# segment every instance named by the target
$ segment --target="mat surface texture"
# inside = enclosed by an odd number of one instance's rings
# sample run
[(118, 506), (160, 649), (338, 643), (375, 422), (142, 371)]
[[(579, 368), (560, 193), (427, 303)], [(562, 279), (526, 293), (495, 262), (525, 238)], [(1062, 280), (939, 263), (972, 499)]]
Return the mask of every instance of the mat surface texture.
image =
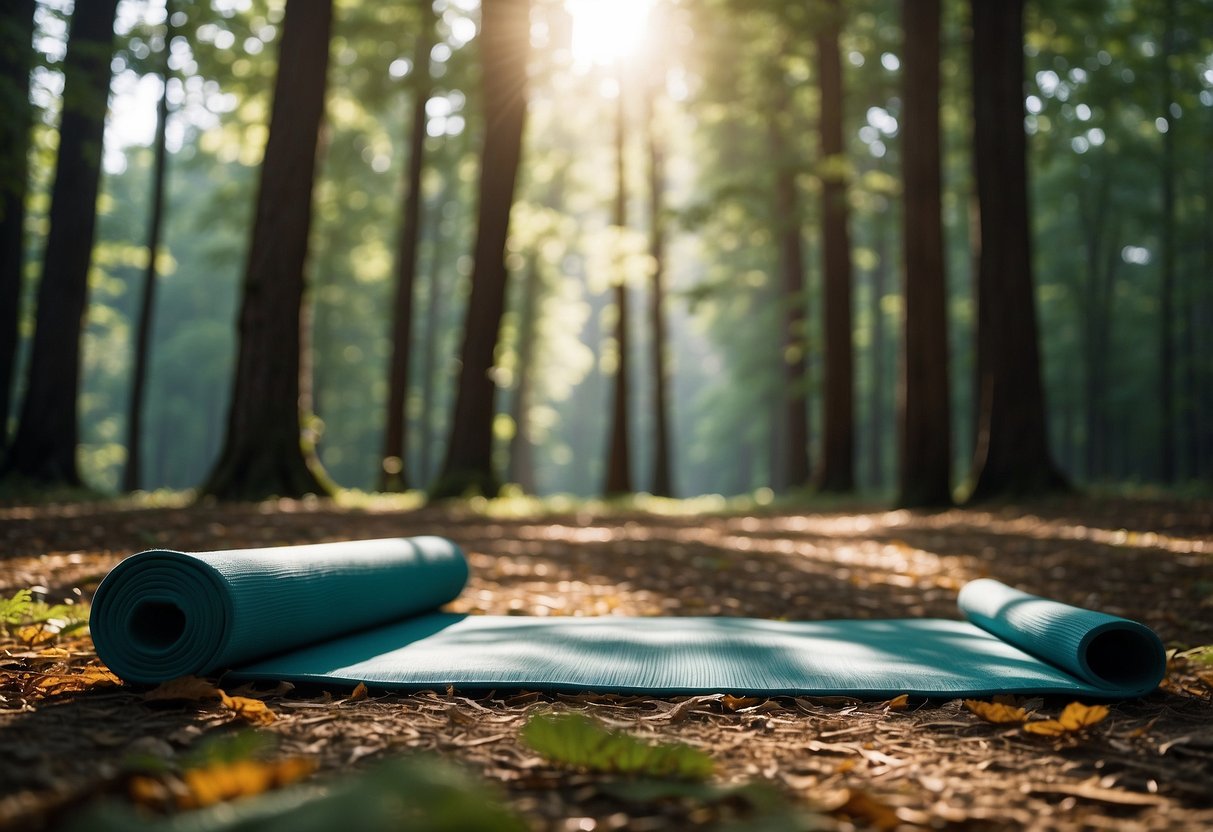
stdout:
[(966, 584), (957, 601), (963, 620), (927, 619), (784, 621), (735, 618), (526, 617), (449, 614), (438, 609), (461, 592), (469, 573), (458, 545), (436, 536), (192, 554), (162, 550), (139, 553), (120, 563), (97, 589), (90, 624), (99, 657), (119, 676), (131, 682), (156, 683), (188, 674), (230, 673), (229, 679), (304, 681), (412, 690), (425, 689), (586, 691), (666, 695), (723, 692), (742, 695), (975, 696), (998, 693), (1082, 694), (1103, 698), (1132, 698), (1152, 692), (1164, 675), (1167, 657), (1160, 639), (1143, 624), (1026, 594), (987, 578)]

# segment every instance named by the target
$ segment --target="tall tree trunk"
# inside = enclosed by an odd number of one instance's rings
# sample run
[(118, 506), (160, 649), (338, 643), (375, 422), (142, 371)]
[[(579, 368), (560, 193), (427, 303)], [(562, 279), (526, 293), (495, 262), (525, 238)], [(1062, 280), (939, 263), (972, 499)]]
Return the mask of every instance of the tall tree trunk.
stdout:
[(0, 10), (0, 111), (6, 114), (0, 121), (0, 458), (6, 446), (19, 340), (19, 316), (24, 260), (24, 230), (32, 108), (29, 97), (29, 82), (35, 54), (33, 46), (35, 0), (9, 0)]
[(781, 278), (782, 302), (785, 312), (782, 355), (784, 380), (783, 401), (783, 420), (774, 446), (785, 449), (773, 459), (772, 479), (774, 488), (792, 490), (807, 486), (810, 481), (807, 348), (806, 315), (807, 300), (805, 288), (799, 201), (796, 180), (796, 166), (791, 160), (780, 115), (789, 105), (781, 77), (776, 82), (775, 91), (779, 105), (768, 122), (768, 138), (775, 170), (774, 189), (774, 218)]
[(434, 383), (436, 371), (436, 363), (442, 359), (438, 344), (443, 313), (444, 288), (442, 284), (443, 265), (440, 248), (441, 232), (440, 214), (445, 203), (446, 186), (444, 181), (443, 191), (435, 202), (435, 211), (426, 224), (431, 248), (426, 306), (422, 319), (423, 323), (421, 368), (421, 415), (418, 434), (418, 472), (422, 482), (429, 482), (434, 472), (433, 447), (434, 443), (433, 426), (437, 402)]
[(854, 390), (852, 319), (852, 268), (848, 227), (847, 176), (844, 166), (842, 67), (839, 46), (842, 12), (839, 0), (828, 0), (817, 38), (818, 68), (821, 97), (820, 124), (822, 173), (824, 365), (822, 447), (820, 464), (815, 476), (815, 485), (821, 491), (839, 493), (854, 489)]
[(871, 416), (869, 425), (871, 450), (869, 475), (872, 487), (879, 490), (885, 487), (885, 457), (884, 450), (886, 423), (886, 338), (883, 302), (886, 291), (890, 261), (888, 235), (886, 220), (883, 215), (874, 219), (876, 238), (875, 242), (877, 262), (872, 271), (872, 290), (870, 312), (872, 322), (871, 345), (871, 357), (872, 365), (870, 399)]
[(903, 63), (905, 101), (902, 119), (902, 161), (904, 186), (903, 243), (905, 252), (902, 378), (900, 388), (899, 446), (900, 454), (898, 503), (908, 507), (950, 505), (951, 436), (947, 299), (941, 208), (941, 150), (939, 116), (940, 68), (940, 0), (903, 0), (902, 17), (905, 36)]
[(667, 350), (665, 310), (665, 228), (664, 205), (664, 153), (656, 110), (657, 84), (650, 84), (646, 96), (646, 120), (649, 161), (650, 232), (649, 251), (653, 264), (650, 318), (654, 394), (653, 398), (654, 450), (652, 493), (658, 496), (672, 496), (671, 446), (669, 418)]
[(129, 402), (126, 444), (127, 454), (123, 477), (123, 490), (129, 492), (138, 489), (142, 480), (142, 430), (146, 381), (150, 357), (150, 346), (157, 280), (157, 257), (159, 252), (163, 221), (167, 159), (166, 133), (169, 110), (168, 84), (172, 74), (170, 66), (171, 46), (175, 33), (172, 19), (174, 2), (167, 0), (161, 72), (163, 87), (157, 110), (157, 124), (154, 142), (154, 156), (151, 203), (147, 241), (147, 265), (144, 273), (134, 349), (134, 360)]
[(534, 466), (534, 447), (530, 439), (530, 423), (529, 414), (532, 400), (534, 349), (537, 340), (538, 310), (540, 287), (539, 254), (535, 252), (531, 257), (525, 275), (518, 335), (516, 382), (512, 406), (514, 430), (509, 449), (509, 480), (519, 486), (525, 493), (534, 494), (537, 490)]
[(1167, 0), (1165, 5), (1162, 53), (1163, 80), (1162, 103), (1166, 128), (1162, 135), (1161, 182), (1162, 189), (1161, 246), (1158, 335), (1159, 343), (1159, 361), (1158, 368), (1160, 415), (1158, 478), (1167, 485), (1175, 481), (1175, 425), (1174, 354), (1173, 331), (1174, 326), (1175, 240), (1175, 122), (1170, 110), (1174, 98), (1173, 77), (1170, 62), (1175, 50), (1175, 22), (1176, 0)]
[[(621, 272), (615, 276), (614, 292), (616, 311), (614, 339), (616, 352), (616, 367), (613, 381), (611, 418), (604, 495), (609, 496), (632, 493), (632, 489), (630, 434), (628, 418), (630, 396), (627, 276), (620, 252), (616, 266)], [(621, 243), (627, 224), (626, 208), (627, 204), (625, 154), (625, 139), (624, 72), (619, 73), (619, 92), (616, 102), (616, 127), (615, 142), (616, 164), (616, 192), (613, 209), (612, 224), (616, 229)]]
[(396, 255), (396, 279), (393, 312), (392, 345), (388, 383), (388, 393), (383, 450), (379, 475), (380, 491), (404, 491), (408, 486), (407, 463), (406, 408), (409, 383), (414, 285), (417, 266), (421, 216), (421, 185), (427, 124), (426, 107), (432, 88), (429, 59), (433, 41), (434, 18), (431, 0), (419, 0), (421, 22), (416, 41), (413, 66), (413, 104), (409, 143), (410, 153), (404, 184), (405, 197)]
[(490, 374), (503, 313), (507, 277), (504, 256), (527, 107), (527, 66), (530, 47), (529, 0), (484, 0), (482, 6), (481, 51), (486, 132), (481, 164), (478, 225), (472, 280), (461, 350), (461, 366), (450, 435), (442, 472), (430, 493), (435, 498), (459, 496), (472, 489), (494, 496), (501, 486), (492, 464), (492, 426), (495, 410), (495, 386)]
[[(1198, 409), (1206, 416), (1201, 421), (1199, 467), (1201, 479), (1213, 482), (1213, 419), (1208, 418), (1208, 414), (1213, 413), (1213, 210), (1208, 210), (1208, 206), (1213, 205), (1213, 154), (1207, 153), (1202, 154), (1201, 189), (1206, 210), (1202, 212), (1201, 236), (1202, 240), (1202, 264), (1199, 291), (1200, 302), (1197, 309), (1198, 354), (1202, 356), (1199, 377)], [(1213, 135), (1213, 108), (1206, 108), (1208, 135)]]
[(80, 349), (88, 292), (88, 274), (91, 263), (113, 48), (113, 28), (118, 0), (95, 0), (78, 3), (72, 17), (70, 35), (64, 60), (63, 111), (60, 124), (60, 142), (53, 188), (42, 278), (39, 287), (37, 317), (28, 367), (28, 381), (18, 427), (3, 467), (2, 473), (49, 485), (80, 485), (76, 456), (78, 433), (77, 398), (80, 368)]
[(1002, 495), (1031, 494), (1066, 487), (1063, 479), (1054, 466), (1048, 448), (1032, 277), (1027, 190), (1026, 137), (1023, 124), (1023, 0), (1005, 0), (995, 3), (971, 0), (975, 175), (978, 198), (979, 250), (977, 285), (978, 415), (971, 499), (978, 500)]
[(222, 499), (260, 499), (274, 495), (292, 497), (332, 490), (302, 432), (301, 407), (305, 389), (302, 377), (302, 329), (307, 251), (320, 128), (323, 120), (333, 0), (289, 0), (283, 22), (277, 78), (243, 290), (239, 325), (239, 351), (223, 450), (202, 491)]

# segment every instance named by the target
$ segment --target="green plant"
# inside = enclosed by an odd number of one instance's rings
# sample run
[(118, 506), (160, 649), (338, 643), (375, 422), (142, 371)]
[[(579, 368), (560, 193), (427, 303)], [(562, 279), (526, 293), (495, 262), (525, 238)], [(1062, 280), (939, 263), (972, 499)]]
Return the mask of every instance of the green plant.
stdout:
[(550, 761), (597, 772), (686, 780), (704, 780), (713, 773), (713, 763), (709, 755), (681, 743), (650, 744), (623, 733), (612, 731), (590, 717), (576, 713), (536, 714), (522, 730), (522, 738), (530, 747)]

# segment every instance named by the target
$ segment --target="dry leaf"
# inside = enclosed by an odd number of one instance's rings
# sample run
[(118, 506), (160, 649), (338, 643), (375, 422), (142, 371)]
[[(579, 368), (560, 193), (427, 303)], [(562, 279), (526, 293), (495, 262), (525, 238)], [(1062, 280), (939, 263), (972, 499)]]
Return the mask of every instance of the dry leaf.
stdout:
[(350, 702), (354, 702), (362, 700), (366, 698), (368, 694), (366, 685), (360, 681), (346, 701)]
[(40, 624), (23, 626), (17, 629), (15, 634), (19, 640), (29, 645), (33, 646), (44, 643), (53, 639), (57, 635), (57, 631)]
[(164, 683), (144, 694), (144, 701), (202, 701), (214, 699), (222, 699), (226, 694), (210, 682), (195, 676), (183, 676)]
[(837, 811), (852, 818), (866, 820), (870, 826), (880, 830), (892, 830), (900, 825), (900, 821), (893, 809), (883, 802), (862, 791), (856, 790), (851, 790), (846, 803)]
[(185, 676), (164, 683), (144, 695), (145, 701), (182, 701), (195, 702), (217, 700), (226, 708), (232, 711), (238, 716), (255, 725), (265, 725), (276, 721), (276, 716), (263, 701), (247, 697), (229, 695), (209, 681), (193, 676)]
[(907, 709), (908, 705), (908, 694), (902, 694), (886, 702), (886, 709), (894, 711), (902, 711)]
[(231, 710), (239, 717), (255, 725), (267, 725), (274, 722), (277, 718), (276, 714), (262, 701), (245, 697), (235, 696), (230, 696), (220, 691), (222, 705)]
[(1063, 711), (1058, 720), (1043, 720), (1024, 724), (1023, 729), (1028, 732), (1044, 736), (1055, 737), (1079, 732), (1104, 720), (1109, 712), (1107, 707), (1102, 705), (1087, 706), (1077, 702), (1071, 702)]
[(77, 673), (45, 674), (33, 684), (44, 695), (49, 696), (86, 691), (98, 687), (121, 686), (123, 682), (107, 669), (101, 666), (87, 666)]
[(182, 809), (200, 808), (233, 799), (252, 796), (296, 781), (312, 773), (316, 765), (313, 761), (301, 758), (291, 758), (283, 760), (267, 762), (252, 760), (244, 760), (228, 763), (222, 763), (186, 771), (182, 776), (186, 792), (177, 796), (177, 806)]
[(965, 699), (964, 703), (967, 709), (988, 722), (996, 724), (1019, 723), (1025, 723), (1029, 716), (1028, 712), (1023, 708), (1000, 702), (989, 703), (977, 700)]

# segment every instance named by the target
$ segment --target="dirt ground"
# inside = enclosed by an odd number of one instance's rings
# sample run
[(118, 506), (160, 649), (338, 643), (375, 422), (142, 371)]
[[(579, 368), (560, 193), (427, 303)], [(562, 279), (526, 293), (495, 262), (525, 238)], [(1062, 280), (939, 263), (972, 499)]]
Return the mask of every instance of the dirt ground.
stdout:
[[(710, 752), (720, 783), (765, 782), (833, 828), (914, 828), (1171, 829), (1213, 827), (1213, 667), (1183, 653), (1213, 642), (1213, 500), (1076, 499), (935, 513), (811, 507), (692, 513), (676, 504), (531, 513), (465, 505), (404, 511), (309, 502), (159, 508), (127, 503), (0, 507), (0, 598), (29, 587), (50, 600), (90, 598), (100, 579), (125, 555), (151, 547), (202, 550), (418, 534), (449, 535), (468, 551), (473, 577), (454, 606), (457, 611), (543, 615), (714, 615), (805, 619), (955, 616), (956, 591), (966, 581), (987, 575), (1040, 595), (1145, 621), (1178, 653), (1162, 690), (1139, 701), (1115, 703), (1108, 717), (1083, 734), (1051, 739), (984, 722), (957, 700), (878, 703), (836, 698), (741, 700), (719, 695), (688, 698), (541, 695), (523, 692), (468, 696), (449, 691), (350, 699), (348, 691), (293, 690), (259, 694), (277, 718), (262, 729), (280, 737), (277, 755), (315, 760), (320, 776), (416, 749), (459, 762), (496, 783), (507, 804), (537, 830), (710, 828), (730, 819), (745, 824), (745, 808), (691, 798), (634, 800), (608, 787), (607, 777), (551, 765), (520, 740), (518, 731), (532, 713), (554, 709), (585, 711), (612, 727), (652, 741), (675, 740)], [(31, 686), (33, 677), (84, 672), (93, 658), (87, 637), (69, 640), (53, 667), (11, 636), (0, 647), (0, 828), (51, 829), (101, 795), (123, 793), (123, 755), (151, 747), (178, 755), (241, 719), (230, 710), (197, 704), (148, 703), (142, 689), (103, 685), (84, 691)], [(1019, 703), (1055, 717), (1067, 701)]]

